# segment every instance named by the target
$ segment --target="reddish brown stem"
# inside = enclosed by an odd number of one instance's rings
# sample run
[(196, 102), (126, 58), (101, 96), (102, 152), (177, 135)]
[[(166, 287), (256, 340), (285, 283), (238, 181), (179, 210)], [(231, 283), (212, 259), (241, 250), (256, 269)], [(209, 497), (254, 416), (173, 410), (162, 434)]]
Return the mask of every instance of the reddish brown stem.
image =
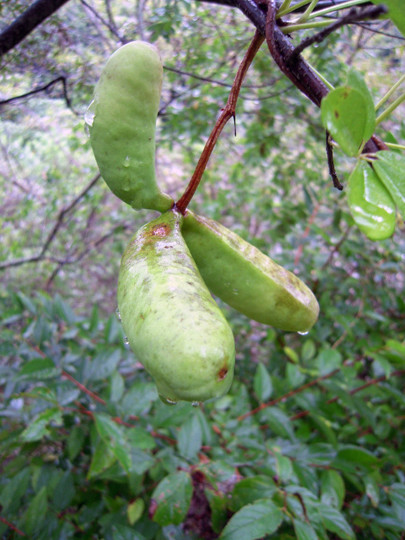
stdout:
[[(372, 379), (360, 386), (349, 391), (349, 395), (354, 395), (359, 392), (369, 387), (384, 381), (388, 378), (384, 375), (377, 378)], [(307, 416), (312, 412), (308, 410), (305, 410), (290, 417), (290, 420), (295, 420)], [(390, 377), (403, 375), (405, 372), (405, 370), (398, 370), (391, 373)], [(338, 396), (335, 396), (327, 401), (326, 403), (331, 404), (339, 400)]]
[(68, 373), (66, 371), (62, 371), (62, 376), (68, 379), (74, 384), (83, 392), (85, 393), (89, 396), (94, 400), (104, 405), (106, 405), (106, 401), (97, 395), (87, 388)]
[(0, 517), (0, 522), (4, 523), (7, 526), (19, 535), (22, 536), (26, 536), (26, 534), (20, 530), (13, 524), (6, 519), (1, 516)]
[(240, 65), (226, 104), (221, 113), (206, 143), (191, 179), (184, 193), (176, 203), (177, 210), (184, 214), (200, 182), (205, 169), (216, 143), (224, 127), (230, 118), (235, 118), (236, 105), (242, 83), (247, 72), (256, 54), (265, 38), (257, 30)]

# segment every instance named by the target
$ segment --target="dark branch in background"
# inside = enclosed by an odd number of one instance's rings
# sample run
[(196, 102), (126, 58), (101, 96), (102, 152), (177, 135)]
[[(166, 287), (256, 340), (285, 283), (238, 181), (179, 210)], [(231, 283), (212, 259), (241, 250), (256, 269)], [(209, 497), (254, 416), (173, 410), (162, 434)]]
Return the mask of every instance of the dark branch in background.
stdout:
[(54, 225), (47, 237), (39, 253), (33, 256), (0, 263), (0, 270), (21, 265), (28, 263), (37, 262), (43, 259), (50, 245), (53, 241), (62, 224), (66, 214), (70, 212), (95, 184), (100, 179), (100, 174), (97, 174), (81, 192), (68, 204), (61, 209), (58, 214)]
[(68, 95), (67, 88), (67, 80), (65, 76), (60, 76), (43, 86), (37, 88), (26, 93), (4, 100), (0, 100), (0, 106), (10, 103), (15, 101), (24, 99), (28, 97), (47, 90), (49, 88), (58, 82), (62, 82), (63, 90), (63, 94), (67, 107), (76, 115), (80, 114), (73, 109), (71, 101)]
[(22, 41), (40, 24), (59, 9), (59, 8), (70, 0), (37, 0), (16, 19), (4, 30), (0, 34), (0, 57), (12, 49)]

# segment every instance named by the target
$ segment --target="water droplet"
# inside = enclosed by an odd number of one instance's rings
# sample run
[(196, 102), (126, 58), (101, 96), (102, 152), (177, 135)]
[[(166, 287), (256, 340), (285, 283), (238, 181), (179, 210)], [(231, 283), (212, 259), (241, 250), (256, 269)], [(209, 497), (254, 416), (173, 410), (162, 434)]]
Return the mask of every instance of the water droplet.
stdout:
[(115, 311), (116, 316), (119, 322), (120, 320), (121, 322), (121, 316), (118, 306)]
[(85, 113), (84, 118), (87, 129), (92, 126), (94, 121), (95, 115), (95, 102), (93, 99), (90, 104)]
[(198, 407), (200, 404), (200, 402), (196, 401), (194, 401), (190, 404), (194, 407)]
[(130, 160), (129, 156), (126, 156), (125, 160), (123, 162), (123, 167), (128, 168), (130, 165)]
[(123, 342), (125, 346), (129, 346), (129, 340), (127, 336), (126, 335), (123, 339)]
[(302, 332), (298, 331), (298, 334), (304, 336), (309, 334), (309, 331)]
[(177, 401), (163, 396), (160, 394), (159, 393), (159, 397), (164, 404), (171, 406), (173, 406), (177, 404)]

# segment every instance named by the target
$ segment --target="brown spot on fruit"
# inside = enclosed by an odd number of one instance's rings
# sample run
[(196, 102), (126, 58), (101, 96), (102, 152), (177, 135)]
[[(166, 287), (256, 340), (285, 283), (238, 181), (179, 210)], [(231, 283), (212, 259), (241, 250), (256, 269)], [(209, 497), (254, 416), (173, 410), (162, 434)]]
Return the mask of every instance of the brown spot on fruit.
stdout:
[(222, 367), (218, 373), (218, 376), (219, 380), (223, 380), (226, 376), (228, 372), (228, 368), (227, 367)]
[(338, 119), (339, 117), (340, 116), (338, 111), (336, 109), (334, 112), (335, 117)]
[(167, 236), (170, 232), (170, 227), (164, 224), (158, 224), (160, 225), (156, 225), (151, 231), (151, 234), (155, 236), (163, 237)]

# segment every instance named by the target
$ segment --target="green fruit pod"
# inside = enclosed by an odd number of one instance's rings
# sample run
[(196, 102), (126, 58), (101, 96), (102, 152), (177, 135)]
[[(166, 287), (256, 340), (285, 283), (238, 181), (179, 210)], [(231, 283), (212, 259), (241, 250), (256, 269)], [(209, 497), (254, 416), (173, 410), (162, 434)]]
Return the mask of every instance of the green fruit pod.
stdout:
[(185, 217), (182, 232), (186, 242), (203, 278), (209, 289), (226, 303), (253, 320), (287, 331), (307, 333), (317, 320), (319, 312), (319, 305), (312, 291), (295, 275), (279, 265), (245, 240), (216, 221), (200, 216), (188, 211)]
[(153, 45), (140, 41), (133, 41), (119, 48), (109, 59), (102, 72), (94, 92), (94, 97), (85, 115), (85, 120), (89, 130), (91, 146), (102, 177), (115, 195), (135, 209), (145, 208), (164, 212), (172, 206), (173, 202), (169, 196), (161, 192), (157, 186), (155, 174), (155, 140), (156, 120), (159, 107), (163, 69), (159, 53)]
[(228, 391), (233, 379), (235, 352), (233, 334), (224, 316), (212, 297), (200, 275), (181, 234), (182, 215), (173, 209), (141, 228), (131, 240), (122, 258), (119, 274), (117, 299), (122, 324), (129, 343), (137, 358), (155, 380), (159, 394), (164, 402), (170, 404), (181, 400), (197, 402), (220, 397)]

